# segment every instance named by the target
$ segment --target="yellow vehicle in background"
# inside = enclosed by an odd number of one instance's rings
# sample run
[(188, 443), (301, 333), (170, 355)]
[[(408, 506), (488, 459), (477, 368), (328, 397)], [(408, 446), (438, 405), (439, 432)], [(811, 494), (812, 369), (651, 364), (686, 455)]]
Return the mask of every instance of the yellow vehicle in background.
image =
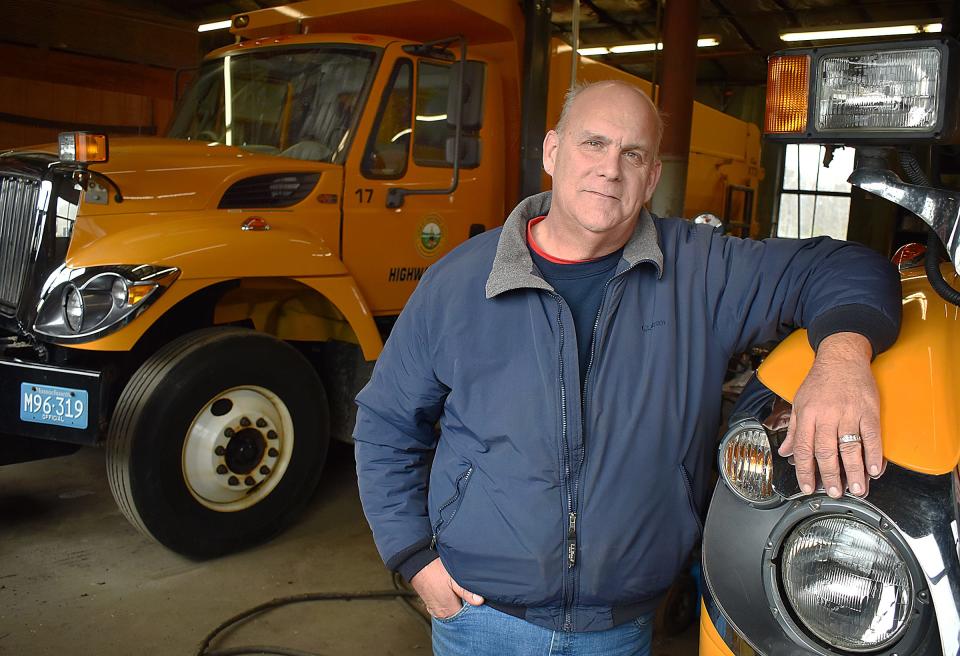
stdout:
[[(522, 112), (524, 85), (524, 15), (510, 0), (313, 0), (236, 15), (231, 22), (238, 41), (207, 56), (166, 137), (107, 140), (97, 135), (62, 134), (59, 155), (50, 148), (17, 150), (0, 155), (0, 412), (7, 435), (0, 444), (0, 462), (23, 460), (87, 445), (105, 445), (109, 484), (124, 515), (144, 533), (185, 556), (210, 557), (248, 546), (275, 534), (306, 504), (318, 482), (330, 437), (349, 441), (354, 417), (353, 397), (364, 384), (394, 320), (427, 267), (470, 236), (500, 225), (520, 193)], [(723, 214), (731, 190), (758, 188), (759, 129), (701, 105), (696, 106), (687, 211)], [(554, 123), (571, 76), (571, 47), (553, 40), (539, 119)], [(583, 59), (577, 70), (581, 79), (627, 78), (648, 90), (651, 85), (602, 64)]]
[[(703, 597), (700, 656), (783, 656), (852, 654), (942, 656), (960, 654), (960, 558), (958, 554), (960, 431), (956, 386), (960, 257), (960, 192), (955, 191), (957, 146), (960, 142), (960, 113), (956, 104), (960, 49), (953, 38), (919, 40), (786, 51), (771, 56), (768, 71), (766, 137), (789, 142), (855, 146), (858, 165), (849, 183), (893, 203), (926, 222), (932, 230), (924, 258), (902, 249), (895, 259), (902, 272), (903, 320), (899, 341), (872, 364), (881, 400), (881, 427), (886, 473), (869, 483), (869, 496), (832, 499), (820, 487), (811, 495), (801, 494), (790, 462), (776, 453), (785, 436), (790, 403), (815, 359), (803, 330), (789, 336), (762, 364), (757, 375), (771, 393), (736, 418), (719, 445), (720, 478), (711, 501), (703, 537)], [(943, 189), (938, 179), (952, 177), (954, 189)], [(906, 182), (888, 168), (897, 160)]]

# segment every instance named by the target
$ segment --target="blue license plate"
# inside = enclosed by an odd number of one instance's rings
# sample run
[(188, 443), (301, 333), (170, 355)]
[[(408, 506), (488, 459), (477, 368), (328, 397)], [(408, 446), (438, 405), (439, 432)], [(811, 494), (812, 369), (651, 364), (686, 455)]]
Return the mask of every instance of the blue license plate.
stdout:
[(20, 420), (25, 421), (86, 430), (88, 423), (88, 394), (85, 390), (22, 382), (20, 398)]

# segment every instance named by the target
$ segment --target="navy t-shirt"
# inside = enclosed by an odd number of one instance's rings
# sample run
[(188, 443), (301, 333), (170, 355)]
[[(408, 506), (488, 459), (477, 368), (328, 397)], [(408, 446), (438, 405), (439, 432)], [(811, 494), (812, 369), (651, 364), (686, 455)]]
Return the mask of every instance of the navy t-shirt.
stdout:
[(581, 390), (585, 381), (589, 359), (594, 326), (602, 299), (604, 286), (613, 276), (623, 252), (622, 248), (598, 259), (572, 263), (560, 263), (552, 261), (543, 256), (532, 242), (532, 235), (528, 230), (528, 247), (534, 262), (543, 277), (565, 301), (571, 310), (575, 326), (580, 369)]

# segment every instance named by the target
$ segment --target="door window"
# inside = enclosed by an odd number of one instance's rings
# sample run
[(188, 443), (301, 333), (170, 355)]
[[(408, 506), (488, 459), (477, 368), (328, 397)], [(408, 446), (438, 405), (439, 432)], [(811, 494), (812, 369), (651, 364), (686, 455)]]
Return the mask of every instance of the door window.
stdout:
[(363, 159), (362, 173), (368, 178), (391, 179), (402, 177), (406, 173), (411, 135), (412, 80), (412, 62), (407, 59), (402, 59), (396, 64), (390, 81), (385, 91), (372, 136)]

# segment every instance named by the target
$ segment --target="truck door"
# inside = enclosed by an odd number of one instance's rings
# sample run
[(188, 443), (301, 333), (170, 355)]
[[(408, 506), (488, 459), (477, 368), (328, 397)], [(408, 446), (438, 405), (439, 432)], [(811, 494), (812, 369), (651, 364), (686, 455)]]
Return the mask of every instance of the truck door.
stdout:
[[(407, 195), (399, 207), (388, 208), (389, 189), (446, 189), (451, 183), (455, 119), (448, 108), (456, 97), (454, 62), (411, 54), (396, 44), (388, 47), (346, 167), (343, 207), (342, 257), (375, 315), (397, 315), (426, 269), (454, 247), (483, 227), (502, 223), (502, 169), (483, 159), (482, 103), (479, 110), (479, 121), (471, 119), (462, 131), (460, 181), (454, 193), (439, 195)], [(485, 102), (482, 77), (469, 91), (475, 102)]]

